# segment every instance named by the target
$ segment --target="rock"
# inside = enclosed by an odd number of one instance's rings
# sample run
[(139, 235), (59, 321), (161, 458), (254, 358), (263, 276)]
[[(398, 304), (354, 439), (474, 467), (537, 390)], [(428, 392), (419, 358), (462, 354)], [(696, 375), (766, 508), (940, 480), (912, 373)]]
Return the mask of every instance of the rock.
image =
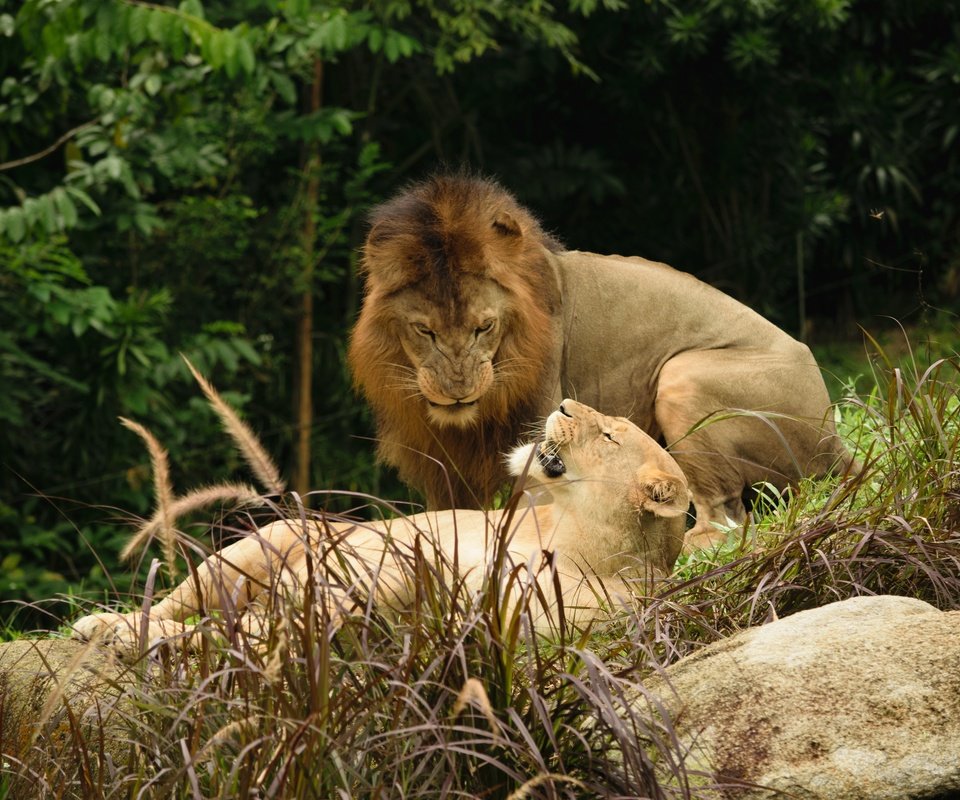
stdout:
[(858, 597), (800, 613), (732, 636), (670, 666), (663, 674), (669, 686), (655, 680), (646, 687), (661, 697), (671, 713), (682, 745), (689, 750), (686, 766), (715, 774), (718, 790), (702, 796), (744, 799), (786, 797), (807, 800), (903, 800), (907, 798), (960, 798), (960, 612), (943, 612), (921, 601), (899, 596)]
[[(0, 752), (9, 798), (38, 796), (37, 776), (63, 775), (63, 784), (49, 796), (83, 796), (84, 782), (94, 781), (101, 764), (124, 764), (130, 755), (129, 732), (133, 709), (126, 691), (136, 677), (129, 669), (113, 662), (106, 651), (72, 640), (51, 638), (39, 640), (22, 639), (0, 644)], [(79, 787), (79, 794), (61, 794), (67, 784)], [(30, 787), (29, 794), (20, 794), (24, 787)], [(55, 770), (47, 768), (51, 761), (57, 765)]]

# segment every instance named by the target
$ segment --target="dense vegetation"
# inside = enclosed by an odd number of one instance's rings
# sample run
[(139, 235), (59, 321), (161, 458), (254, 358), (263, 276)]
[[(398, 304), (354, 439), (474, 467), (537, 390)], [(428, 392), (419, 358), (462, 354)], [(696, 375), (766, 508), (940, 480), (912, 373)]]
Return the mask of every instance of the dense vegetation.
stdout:
[[(960, 295), (958, 156), (960, 58), (958, 9), (952, 4), (885, 0), (735, 0), (500, 2), (250, 0), (141, 3), (136, 0), (0, 0), (0, 599), (38, 601), (130, 581), (115, 557), (129, 530), (117, 517), (150, 512), (149, 467), (138, 439), (116, 423), (120, 414), (146, 423), (171, 451), (175, 486), (195, 485), (244, 471), (240, 458), (217, 446), (217, 422), (201, 400), (178, 354), (186, 353), (244, 413), (298, 488), (332, 488), (403, 497), (403, 489), (371, 463), (370, 420), (353, 395), (343, 364), (343, 343), (359, 301), (354, 259), (368, 205), (438, 165), (467, 163), (499, 176), (572, 247), (646, 255), (693, 270), (818, 345), (849, 333), (854, 323), (878, 329), (880, 314), (930, 326), (956, 342), (956, 317), (936, 314)], [(56, 624), (39, 610), (12, 605), (0, 612), (21, 627)]]

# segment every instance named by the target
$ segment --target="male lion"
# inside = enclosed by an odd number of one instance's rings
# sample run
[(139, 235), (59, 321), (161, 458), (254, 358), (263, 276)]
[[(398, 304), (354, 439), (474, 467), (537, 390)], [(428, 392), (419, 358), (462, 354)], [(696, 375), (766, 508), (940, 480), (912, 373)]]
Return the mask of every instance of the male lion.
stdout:
[(401, 479), (425, 494), (429, 508), (486, 506), (507, 476), (494, 453), (507, 448), (563, 396), (574, 396), (606, 413), (626, 416), (668, 447), (690, 481), (697, 521), (686, 537), (687, 550), (709, 544), (724, 536), (716, 527), (744, 520), (743, 494), (755, 483), (767, 482), (781, 488), (800, 477), (847, 469), (851, 459), (836, 433), (828, 395), (811, 351), (743, 304), (689, 275), (645, 259), (564, 250), (510, 194), (489, 179), (443, 174), (411, 187), (375, 210), (361, 260), (366, 279), (365, 299), (349, 345), (349, 361), (355, 383), (371, 404), (377, 420), (379, 458), (398, 468)]
[[(580, 625), (597, 616), (602, 598), (623, 599), (633, 591), (646, 592), (654, 578), (668, 574), (681, 548), (690, 493), (680, 467), (664, 449), (627, 419), (607, 417), (569, 399), (546, 419), (542, 440), (517, 447), (508, 459), (510, 473), (528, 479), (528, 500), (550, 501), (520, 503), (510, 511), (444, 510), (373, 522), (280, 520), (210, 556), (195, 573), (150, 610), (146, 621), (140, 612), (90, 614), (72, 624), (75, 638), (109, 641), (122, 656), (136, 652), (143, 621), (148, 641), (191, 634), (185, 619), (229, 607), (239, 612), (280, 584), (297, 592), (311, 576), (323, 574), (321, 560), (343, 567), (356, 579), (313, 594), (327, 598), (331, 619), (349, 612), (357, 586), (389, 608), (399, 608), (413, 600), (417, 573), (408, 566), (415, 552), (422, 552), (431, 564), (439, 565), (448, 584), (455, 585), (457, 577), (474, 592), (490, 577), (498, 542), (502, 542), (511, 561), (537, 581), (547, 605), (532, 611), (533, 621), (542, 630), (554, 625), (555, 587), (559, 584), (566, 619)], [(514, 581), (514, 601), (523, 581)], [(602, 586), (589, 579), (599, 576)]]

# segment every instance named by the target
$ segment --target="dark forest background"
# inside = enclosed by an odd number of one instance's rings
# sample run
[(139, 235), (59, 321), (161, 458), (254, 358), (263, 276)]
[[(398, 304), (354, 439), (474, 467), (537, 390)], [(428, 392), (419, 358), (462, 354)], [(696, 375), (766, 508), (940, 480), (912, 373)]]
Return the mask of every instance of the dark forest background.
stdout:
[[(403, 497), (395, 478), (372, 464), (372, 419), (352, 391), (342, 356), (362, 290), (354, 267), (368, 208), (406, 183), (442, 167), (468, 166), (499, 178), (571, 248), (641, 255), (689, 270), (752, 306), (823, 354), (897, 322), (955, 342), (960, 284), (960, 7), (952, 2), (878, 0), (557, 0), (379, 0), (333, 3), (298, 0), (146, 2), (108, 0), (0, 0), (0, 599), (31, 601), (130, 581), (115, 555), (130, 531), (121, 519), (151, 510), (150, 467), (141, 441), (116, 422), (119, 415), (144, 423), (169, 449), (179, 490), (244, 472), (178, 354), (186, 354), (249, 420), (298, 488), (334, 488)], [(20, 623), (38, 623), (34, 608)]]

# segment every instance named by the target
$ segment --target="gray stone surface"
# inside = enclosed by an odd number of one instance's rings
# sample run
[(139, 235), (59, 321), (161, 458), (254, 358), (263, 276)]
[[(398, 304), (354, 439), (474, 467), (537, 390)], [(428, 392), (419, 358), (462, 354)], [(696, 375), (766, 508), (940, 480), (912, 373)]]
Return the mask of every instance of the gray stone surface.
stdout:
[[(84, 781), (95, 781), (100, 766), (123, 763), (129, 756), (129, 729), (135, 711), (125, 693), (136, 683), (135, 673), (113, 662), (105, 650), (72, 640), (52, 639), (18, 640), (0, 644), (0, 752), (9, 798), (84, 796)], [(64, 782), (59, 786), (38, 786), (32, 772), (50, 777), (61, 773)], [(52, 760), (57, 769), (47, 768)]]
[[(909, 798), (960, 797), (960, 612), (942, 612), (923, 602), (903, 597), (882, 596), (855, 598), (800, 613), (735, 635), (680, 661), (665, 670), (669, 687), (657, 681), (647, 686), (662, 697), (672, 713), (684, 747), (689, 749), (688, 766), (712, 771), (727, 788), (703, 796), (738, 798), (772, 798), (781, 796), (809, 800), (905, 800)], [(753, 784), (755, 788), (733, 787), (735, 783)]]

